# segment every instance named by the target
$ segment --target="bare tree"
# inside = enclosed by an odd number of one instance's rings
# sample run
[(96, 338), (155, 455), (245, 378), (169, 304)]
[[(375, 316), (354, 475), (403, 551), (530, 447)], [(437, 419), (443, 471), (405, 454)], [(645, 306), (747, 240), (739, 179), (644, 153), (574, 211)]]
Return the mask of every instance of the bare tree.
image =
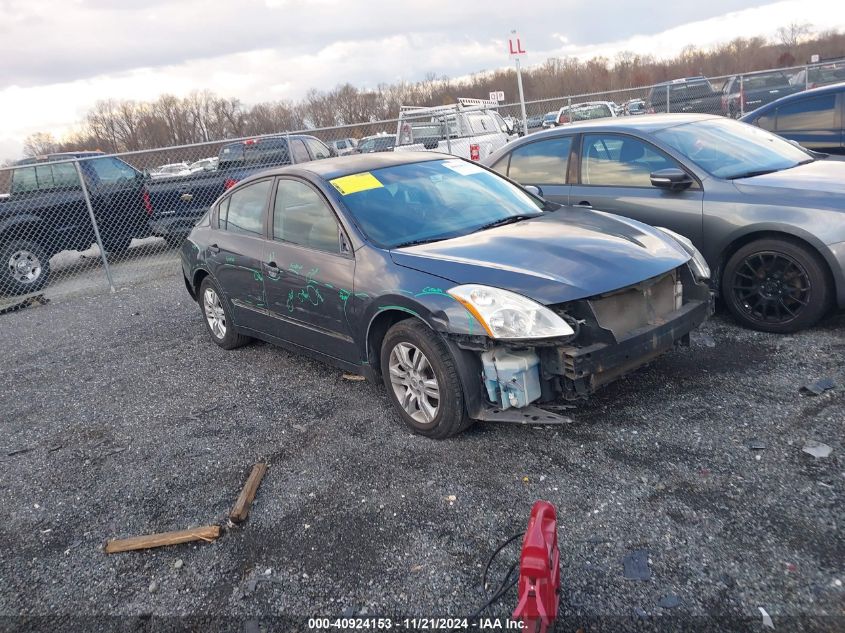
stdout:
[(26, 137), (24, 141), (23, 152), (24, 156), (29, 157), (52, 153), (58, 151), (59, 147), (58, 143), (51, 133), (37, 132)]
[(793, 22), (786, 26), (778, 28), (777, 33), (777, 37), (785, 49), (793, 49), (803, 41), (806, 37), (812, 33), (812, 28), (810, 24), (805, 22), (803, 23)]

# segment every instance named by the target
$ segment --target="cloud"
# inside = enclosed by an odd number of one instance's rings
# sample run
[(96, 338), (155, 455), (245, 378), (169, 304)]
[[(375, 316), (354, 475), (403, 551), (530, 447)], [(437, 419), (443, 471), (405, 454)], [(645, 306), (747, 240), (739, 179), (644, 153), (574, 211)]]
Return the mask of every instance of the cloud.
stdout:
[(618, 50), (674, 55), (687, 44), (705, 45), (739, 36), (773, 33), (780, 25), (824, 15), (826, 29), (845, 25), (845, 3), (793, 0), (756, 7), (753, 0), (712, 0), (707, 3), (681, 3), (670, 12), (657, 0), (623, 3), (614, 0), (538, 0), (527, 6), (501, 0), (457, 3), (449, 0), (428, 0), (424, 6), (387, 0), (360, 2), (336, 0), (196, 0), (170, 1), (72, 0), (58, 5), (51, 0), (0, 0), (0, 87), (0, 118), (4, 123), (0, 138), (0, 159), (18, 155), (23, 138), (34, 131), (51, 131), (59, 137), (99, 99), (153, 100), (163, 93), (182, 95), (206, 89), (250, 103), (271, 100), (301, 98), (310, 88), (327, 89), (345, 81), (367, 89), (386, 82), (415, 81), (430, 73), (455, 77), (508, 65), (506, 42), (510, 29), (520, 25), (521, 40), (529, 52), (525, 64), (541, 64), (547, 57), (604, 55), (612, 58)]

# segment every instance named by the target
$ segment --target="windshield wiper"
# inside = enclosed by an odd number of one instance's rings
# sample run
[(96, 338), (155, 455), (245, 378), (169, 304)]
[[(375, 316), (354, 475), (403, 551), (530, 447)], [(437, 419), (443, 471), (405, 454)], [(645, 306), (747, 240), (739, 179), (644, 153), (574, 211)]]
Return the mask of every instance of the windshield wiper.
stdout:
[(735, 175), (730, 176), (725, 179), (730, 180), (749, 178), (768, 174), (776, 172), (782, 169), (762, 169), (760, 170), (753, 170)]
[(529, 218), (538, 217), (538, 215), (515, 215), (500, 219), (481, 226), (475, 231), (480, 231), (519, 222)]
[(401, 243), (391, 247), (392, 249), (407, 247), (441, 241), (449, 238), (445, 237), (431, 237), (433, 238), (428, 238), (413, 240)]

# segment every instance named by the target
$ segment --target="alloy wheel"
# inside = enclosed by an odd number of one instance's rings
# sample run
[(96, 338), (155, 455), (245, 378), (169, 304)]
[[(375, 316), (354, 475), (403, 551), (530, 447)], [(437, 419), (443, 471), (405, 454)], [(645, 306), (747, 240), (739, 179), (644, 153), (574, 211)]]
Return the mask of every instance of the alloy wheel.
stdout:
[(207, 288), (204, 293), (204, 312), (210, 329), (213, 335), (219, 339), (223, 339), (226, 334), (226, 316), (219, 296), (213, 288)]
[(411, 343), (401, 342), (392, 349), (389, 358), (389, 370), (391, 385), (399, 403), (408, 415), (418, 422), (425, 424), (432, 423), (438, 412), (440, 404), (440, 388), (432, 366), (421, 350)]
[(804, 308), (809, 304), (812, 288), (808, 273), (799, 262), (786, 254), (770, 251), (762, 251), (750, 255), (744, 259), (735, 272), (731, 290), (738, 304), (750, 319), (763, 323), (784, 324), (796, 319)]
[(31, 284), (37, 280), (40, 276), (42, 271), (42, 266), (38, 257), (30, 251), (26, 250), (17, 250), (11, 256), (8, 265), (10, 273), (17, 282), (23, 284)]

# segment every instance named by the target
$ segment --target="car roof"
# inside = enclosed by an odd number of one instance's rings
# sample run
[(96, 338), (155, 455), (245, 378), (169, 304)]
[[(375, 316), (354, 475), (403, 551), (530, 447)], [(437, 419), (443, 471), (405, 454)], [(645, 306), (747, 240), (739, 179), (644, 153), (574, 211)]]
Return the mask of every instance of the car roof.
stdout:
[(799, 92), (782, 97), (744, 115), (741, 120), (745, 121), (757, 118), (763, 114), (786, 103), (790, 103), (808, 97), (840, 92), (845, 90), (845, 82), (841, 82)]
[(575, 122), (540, 132), (533, 133), (520, 139), (519, 143), (527, 142), (548, 136), (558, 135), (567, 131), (578, 132), (597, 128), (601, 128), (606, 131), (618, 131), (635, 130), (648, 133), (682, 124), (698, 121), (718, 119), (725, 119), (719, 115), (695, 114), (651, 114), (637, 117), (607, 117)]

